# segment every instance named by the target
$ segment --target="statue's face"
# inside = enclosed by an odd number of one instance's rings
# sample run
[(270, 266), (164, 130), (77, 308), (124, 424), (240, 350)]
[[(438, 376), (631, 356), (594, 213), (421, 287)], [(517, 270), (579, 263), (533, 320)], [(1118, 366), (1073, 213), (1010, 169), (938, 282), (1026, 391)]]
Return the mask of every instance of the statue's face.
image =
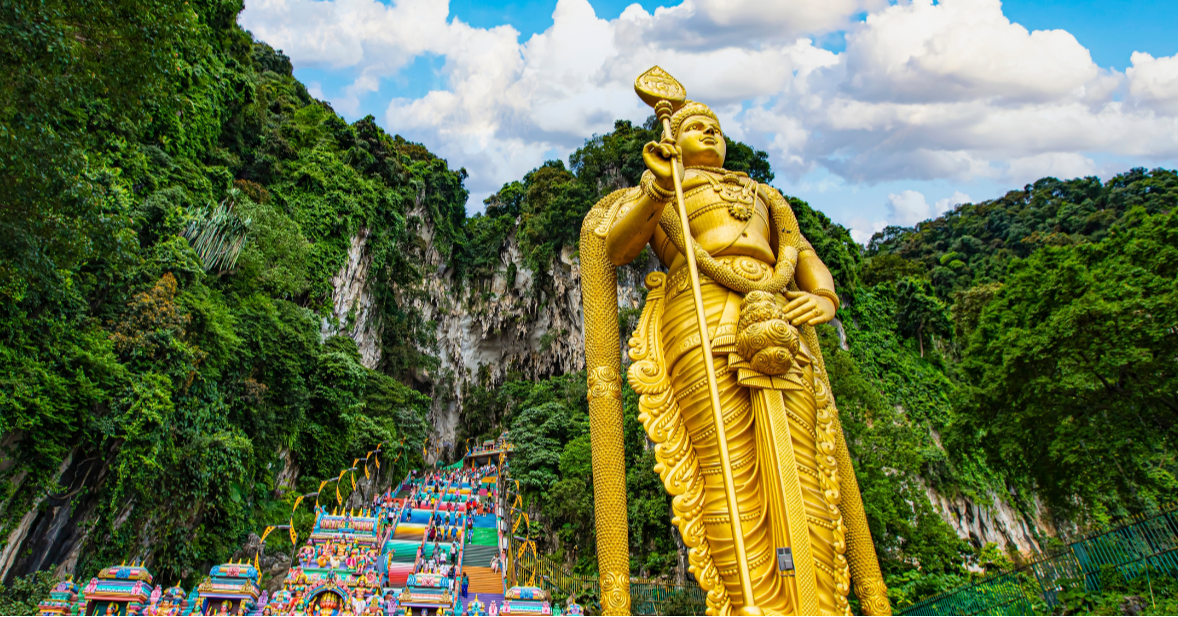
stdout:
[(718, 121), (707, 116), (690, 116), (682, 123), (677, 140), (677, 144), (683, 152), (684, 166), (701, 166), (722, 167), (726, 156), (726, 144)]

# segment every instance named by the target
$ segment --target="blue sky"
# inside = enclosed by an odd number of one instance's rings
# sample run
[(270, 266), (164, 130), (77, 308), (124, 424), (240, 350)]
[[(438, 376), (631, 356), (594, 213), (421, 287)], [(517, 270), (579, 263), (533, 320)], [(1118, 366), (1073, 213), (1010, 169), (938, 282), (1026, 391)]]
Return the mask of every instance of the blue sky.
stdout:
[(1100, 67), (1128, 68), (1130, 55), (1135, 51), (1149, 52), (1156, 57), (1178, 54), (1178, 38), (1175, 34), (1175, 27), (1178, 23), (1178, 2), (1169, 0), (1005, 0), (1003, 4), (1004, 13), (1012, 20), (1030, 29), (1063, 29), (1069, 32), (1092, 53), (1093, 59)]
[(350, 121), (371, 114), (388, 130), (418, 141), (471, 173), (469, 213), (481, 210), (481, 198), (549, 158), (564, 158), (593, 133), (608, 131), (614, 118), (643, 119), (647, 113), (627, 89), (634, 75), (655, 62), (671, 68), (695, 95), (717, 108), (728, 134), (769, 152), (780, 189), (808, 200), (864, 240), (884, 224), (911, 224), (964, 200), (986, 200), (1044, 175), (1110, 175), (1136, 165), (1173, 167), (1178, 161), (1178, 38), (1171, 33), (1178, 17), (1177, 1), (947, 0), (679, 0), (674, 2), (598, 0), (371, 0), (247, 0), (242, 24), (292, 57), (296, 76)]

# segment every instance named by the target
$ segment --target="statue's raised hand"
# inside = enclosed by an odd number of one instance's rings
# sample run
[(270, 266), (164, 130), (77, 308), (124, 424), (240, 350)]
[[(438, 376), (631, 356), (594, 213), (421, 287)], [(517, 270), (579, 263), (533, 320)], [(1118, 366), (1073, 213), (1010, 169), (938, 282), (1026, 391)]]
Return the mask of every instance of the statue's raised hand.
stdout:
[[(672, 164), (671, 159), (680, 155), (680, 150), (672, 139), (664, 137), (661, 142), (650, 142), (645, 145), (643, 151), (643, 159), (647, 167), (653, 174), (658, 185), (664, 189), (670, 191), (674, 190), (674, 181), (672, 175)], [(680, 164), (679, 169), (680, 181), (683, 177), (684, 168)]]

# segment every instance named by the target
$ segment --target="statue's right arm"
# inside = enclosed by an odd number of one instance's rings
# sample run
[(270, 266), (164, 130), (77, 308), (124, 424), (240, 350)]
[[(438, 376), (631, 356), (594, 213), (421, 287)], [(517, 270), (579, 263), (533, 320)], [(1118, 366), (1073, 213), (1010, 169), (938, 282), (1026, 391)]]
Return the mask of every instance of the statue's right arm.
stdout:
[(644, 193), (638, 193), (637, 199), (623, 204), (619, 209), (606, 238), (606, 250), (610, 260), (616, 266), (621, 266), (629, 263), (639, 255), (649, 241), (659, 223), (666, 202), (656, 202)]
[[(606, 240), (606, 251), (612, 263), (616, 266), (625, 265), (637, 257), (649, 241), (659, 223), (667, 201), (653, 199), (652, 195), (659, 193), (666, 195), (674, 185), (672, 158), (679, 156), (679, 149), (673, 140), (665, 138), (660, 142), (649, 142), (643, 148), (643, 160), (648, 170), (643, 176), (644, 189), (637, 192), (637, 198), (622, 205), (611, 224)], [(683, 168), (679, 165), (678, 170), (682, 178)], [(661, 191), (655, 189), (656, 184)]]

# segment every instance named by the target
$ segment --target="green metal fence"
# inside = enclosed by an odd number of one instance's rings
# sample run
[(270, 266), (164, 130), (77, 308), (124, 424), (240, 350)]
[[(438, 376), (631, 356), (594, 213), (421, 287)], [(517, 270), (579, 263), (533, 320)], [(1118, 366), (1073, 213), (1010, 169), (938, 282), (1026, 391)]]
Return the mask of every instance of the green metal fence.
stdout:
[(1034, 560), (1020, 567), (991, 576), (974, 583), (917, 603), (903, 610), (902, 615), (1021, 615), (1033, 613), (1037, 605), (1051, 612), (1059, 603), (1058, 597), (1065, 584), (1083, 584), (1087, 591), (1100, 592), (1102, 573), (1111, 568), (1127, 580), (1154, 572), (1178, 577), (1178, 508), (1172, 505), (1159, 513), (1136, 518), (1131, 523), (1070, 542), (1066, 550)]

